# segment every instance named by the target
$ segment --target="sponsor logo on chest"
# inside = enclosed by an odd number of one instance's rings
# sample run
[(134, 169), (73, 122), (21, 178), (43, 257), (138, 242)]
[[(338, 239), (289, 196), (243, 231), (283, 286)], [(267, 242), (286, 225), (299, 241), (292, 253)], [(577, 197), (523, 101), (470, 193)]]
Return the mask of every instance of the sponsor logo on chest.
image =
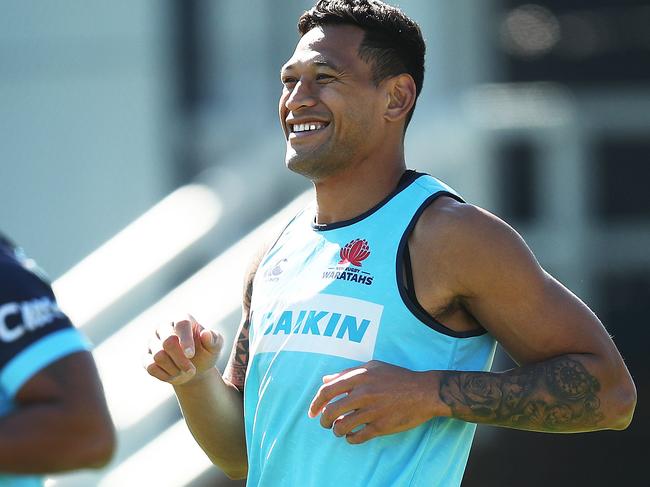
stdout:
[(382, 305), (354, 298), (325, 294), (319, 294), (308, 300), (270, 311), (260, 313), (254, 309), (253, 327), (255, 331), (251, 346), (251, 353), (290, 351), (319, 353), (363, 361), (371, 360), (374, 354), (375, 345), (383, 309)]

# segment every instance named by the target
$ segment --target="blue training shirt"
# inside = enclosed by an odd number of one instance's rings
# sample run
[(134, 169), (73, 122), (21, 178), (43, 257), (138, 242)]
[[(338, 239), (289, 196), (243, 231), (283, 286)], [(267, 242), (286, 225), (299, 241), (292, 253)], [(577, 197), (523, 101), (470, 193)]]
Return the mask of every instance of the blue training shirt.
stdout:
[[(0, 241), (0, 418), (15, 409), (15, 396), (24, 384), (37, 373), (55, 361), (69, 354), (90, 349), (87, 340), (73, 327), (68, 319), (59, 309), (50, 286), (25, 266), (14, 250)], [(43, 480), (41, 476), (4, 474), (0, 472), (0, 487), (34, 487), (43, 485)]]
[(408, 297), (403, 281), (403, 257), (407, 240), (421, 212), (439, 196), (444, 195), (460, 199), (453, 190), (431, 176), (408, 170), (397, 189), (377, 206), (355, 219), (329, 225), (315, 226), (315, 207), (307, 207), (291, 221), (262, 261), (254, 279), (249, 336), (249, 357), (244, 396), (249, 486), (320, 487), (429, 486), (445, 487), (460, 486), (476, 425), (450, 418), (435, 418), (405, 432), (376, 438), (360, 445), (351, 445), (307, 416), (309, 405), (322, 383), (322, 377), (373, 360), (379, 360), (416, 371), (437, 370), (467, 370), (486, 371), (490, 369), (495, 349), (495, 339), (481, 331), (459, 333), (452, 331), (434, 320)]

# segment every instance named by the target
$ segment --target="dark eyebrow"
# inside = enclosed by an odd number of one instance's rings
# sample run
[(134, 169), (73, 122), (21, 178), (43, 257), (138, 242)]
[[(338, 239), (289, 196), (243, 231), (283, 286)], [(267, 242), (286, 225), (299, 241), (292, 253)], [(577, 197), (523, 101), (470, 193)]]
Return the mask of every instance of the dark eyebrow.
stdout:
[[(321, 67), (326, 67), (331, 69), (337, 72), (341, 72), (341, 69), (335, 64), (333, 62), (321, 57), (318, 57), (309, 63)], [(282, 72), (293, 69), (297, 63), (293, 63), (288, 65), (284, 65), (281, 69), (281, 73)]]
[(338, 66), (333, 63), (334, 62), (323, 60), (315, 60), (313, 64), (320, 66), (327, 67), (337, 72), (340, 72), (341, 70)]

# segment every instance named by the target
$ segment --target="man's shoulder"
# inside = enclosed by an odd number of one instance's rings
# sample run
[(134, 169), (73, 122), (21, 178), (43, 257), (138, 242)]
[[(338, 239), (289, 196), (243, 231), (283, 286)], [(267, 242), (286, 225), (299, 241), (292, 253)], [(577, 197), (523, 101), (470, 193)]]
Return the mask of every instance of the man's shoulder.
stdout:
[(488, 236), (492, 235), (496, 237), (498, 233), (510, 228), (504, 221), (488, 211), (475, 205), (461, 202), (449, 196), (442, 196), (437, 199), (423, 211), (416, 225), (416, 229), (426, 235), (439, 236), (443, 235), (447, 238), (452, 238), (459, 244), (466, 240), (472, 241), (481, 236)]
[(492, 259), (503, 260), (508, 254), (525, 245), (522, 239), (513, 228), (497, 216), (478, 206), (460, 202), (450, 197), (442, 196), (434, 201), (422, 214), (415, 227), (411, 241), (425, 251), (419, 253), (428, 255), (435, 260), (439, 257), (459, 266), (478, 265)]
[(0, 259), (0, 304), (5, 301), (10, 301), (44, 296), (52, 296), (52, 292), (50, 286), (39, 277), (16, 260), (2, 256)]

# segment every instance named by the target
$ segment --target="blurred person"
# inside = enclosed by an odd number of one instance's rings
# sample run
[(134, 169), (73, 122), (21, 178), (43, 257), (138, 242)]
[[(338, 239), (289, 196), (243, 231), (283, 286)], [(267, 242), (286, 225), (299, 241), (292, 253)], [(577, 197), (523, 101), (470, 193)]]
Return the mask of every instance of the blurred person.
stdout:
[[(456, 192), (433, 177), (406, 169), (403, 137), (422, 86), (425, 48), (419, 27), (399, 10), (377, 0), (321, 0), (298, 20), (301, 37), (293, 54), (280, 71), (283, 87), (278, 110), (286, 141), (286, 166), (314, 182), (316, 201), (296, 215), (254, 258), (246, 274), (241, 325), (223, 377), (215, 367), (224, 339), (190, 318), (160, 326), (149, 350), (147, 372), (173, 386), (189, 428), (210, 459), (233, 478), (248, 477), (248, 486), (460, 486), (476, 423), (541, 432), (579, 432), (627, 428), (635, 408), (636, 389), (620, 354), (597, 317), (583, 302), (543, 270), (521, 237), (508, 225), (485, 210), (464, 202)], [(489, 373), (497, 340), (519, 366), (504, 372)]]
[(87, 340), (74, 328), (68, 319), (59, 309), (50, 286), (32, 260), (26, 258), (22, 250), (0, 234), (0, 486), (38, 486), (43, 484), (42, 474), (101, 467), (110, 460), (115, 446), (115, 435), (94, 361), (88, 350)]

